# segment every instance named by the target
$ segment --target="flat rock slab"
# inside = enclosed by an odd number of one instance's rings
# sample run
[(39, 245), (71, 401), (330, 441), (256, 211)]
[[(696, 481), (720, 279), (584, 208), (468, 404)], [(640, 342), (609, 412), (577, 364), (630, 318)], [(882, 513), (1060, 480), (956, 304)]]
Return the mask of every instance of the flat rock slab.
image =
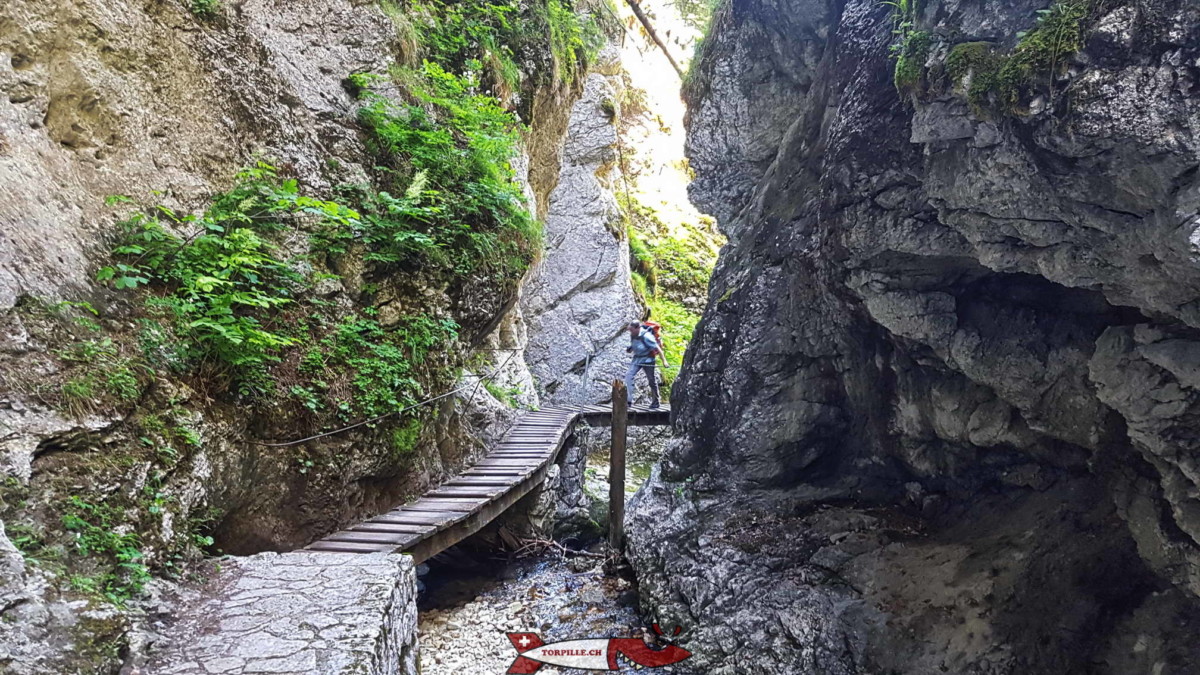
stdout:
[(299, 674), (413, 675), (417, 674), (416, 612), (416, 578), (412, 558), (401, 554), (367, 554), (297, 551), (283, 554), (269, 553), (220, 561), (219, 572), (196, 593), (182, 600), (173, 613), (176, 617), (166, 631), (167, 644), (140, 673), (158, 675), (206, 674), (237, 675), (254, 673)]

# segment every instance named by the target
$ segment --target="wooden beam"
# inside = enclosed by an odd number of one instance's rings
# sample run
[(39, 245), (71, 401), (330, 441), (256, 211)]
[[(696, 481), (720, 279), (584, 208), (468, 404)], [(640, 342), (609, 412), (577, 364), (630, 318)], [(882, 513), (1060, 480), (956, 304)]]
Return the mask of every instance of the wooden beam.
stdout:
[(619, 552), (623, 549), (624, 533), (623, 527), (625, 488), (627, 416), (627, 392), (624, 382), (620, 380), (614, 380), (612, 390), (612, 416), (609, 479), (610, 483), (609, 526), (609, 545), (612, 552)]

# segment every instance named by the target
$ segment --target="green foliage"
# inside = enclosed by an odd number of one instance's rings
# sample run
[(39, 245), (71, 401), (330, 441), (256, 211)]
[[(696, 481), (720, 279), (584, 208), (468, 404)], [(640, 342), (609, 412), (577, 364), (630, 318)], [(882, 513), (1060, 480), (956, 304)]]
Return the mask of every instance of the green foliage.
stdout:
[(960, 82), (969, 75), (970, 82), (966, 92), (968, 101), (977, 114), (981, 114), (989, 105), (989, 98), (992, 92), (997, 90), (999, 85), (998, 75), (1004, 58), (990, 42), (968, 42), (954, 46), (948, 54), (945, 65), (945, 74), (953, 84)]
[(419, 418), (411, 418), (406, 422), (393, 428), (391, 434), (391, 439), (393, 451), (396, 457), (402, 457), (410, 455), (414, 452), (419, 442), (423, 428), (423, 424)]
[(645, 299), (650, 312), (650, 319), (661, 324), (666, 361), (673, 367), (663, 370), (663, 378), (668, 387), (673, 383), (700, 316), (680, 303), (661, 297), (650, 296)]
[(400, 48), (400, 63), (409, 66), (413, 66), (419, 63), (423, 47), (419, 28), (408, 11), (398, 3), (391, 0), (381, 0), (380, 5), (381, 9), (392, 21), (396, 28), (397, 41)]
[(528, 267), (542, 243), (540, 225), (529, 212), (511, 164), (517, 152), (522, 125), (492, 97), (475, 93), (478, 83), (469, 76), (456, 76), (428, 60), (420, 70), (401, 71), (416, 102), (404, 105), (370, 92), (363, 95), (365, 103), (358, 117), (371, 134), (372, 148), (387, 159), (397, 193), (381, 192), (363, 199), (364, 217), (350, 228), (336, 229), (328, 238), (336, 249), (360, 238), (371, 249), (367, 259), (380, 263), (424, 263), (447, 266), (458, 274), (486, 271), (502, 282), (515, 282)]
[(69, 408), (75, 412), (80, 413), (107, 403), (127, 404), (138, 400), (142, 392), (145, 369), (136, 359), (121, 355), (118, 345), (109, 336), (75, 343), (56, 353), (62, 360), (76, 367), (70, 377), (63, 383), (61, 392)]
[(900, 41), (892, 46), (895, 62), (893, 79), (897, 92), (915, 92), (920, 86), (925, 63), (934, 39), (928, 31), (914, 30), (903, 36)]
[(680, 238), (666, 236), (652, 241), (649, 246), (657, 272), (656, 285), (660, 285), (668, 292), (677, 296), (690, 295), (704, 295), (704, 291), (707, 287), (715, 264), (715, 253), (695, 236)]
[[(162, 205), (141, 210), (123, 223), (123, 238), (113, 252), (120, 262), (100, 270), (96, 277), (124, 290), (150, 285), (158, 291), (147, 303), (171, 321), (174, 334), (183, 340), (185, 360), (217, 366), (232, 378), (243, 394), (264, 394), (270, 387), (265, 368), (277, 360), (279, 350), (296, 342), (271, 325), (281, 309), (294, 302), (307, 280), (270, 239), (301, 217), (317, 219), (325, 230), (357, 227), (358, 214), (342, 206), (301, 194), (296, 180), (281, 180), (272, 166), (262, 163), (239, 174), (234, 189), (215, 198), (212, 206), (202, 214), (182, 216)], [(174, 232), (180, 229), (192, 231), (184, 238)]]
[(631, 254), (631, 282), (635, 293), (650, 311), (650, 319), (662, 325), (665, 355), (672, 368), (665, 369), (663, 376), (668, 391), (677, 373), (700, 315), (696, 308), (689, 308), (680, 301), (697, 296), (703, 296), (716, 261), (716, 250), (712, 240), (715, 235), (702, 229), (705, 224), (684, 224), (673, 230), (663, 223), (654, 210), (623, 194), (617, 197), (628, 220), (626, 229)]
[[(385, 329), (374, 318), (353, 316), (343, 321), (332, 334), (321, 342), (320, 348), (309, 352), (302, 367), (308, 372), (318, 374), (344, 374), (349, 380), (352, 399), (340, 399), (334, 393), (334, 405), (345, 414), (373, 417), (398, 411), (417, 402), (421, 387), (416, 376), (418, 368), (433, 349), (450, 350), (457, 341), (458, 325), (449, 319), (438, 320), (423, 316), (407, 317), (390, 329)], [(292, 391), (309, 409), (317, 406), (317, 392), (302, 387), (300, 392), (294, 387)]]
[(150, 578), (150, 572), (145, 563), (138, 535), (132, 531), (118, 531), (125, 528), (123, 514), (117, 509), (106, 503), (91, 503), (78, 496), (72, 496), (67, 499), (66, 509), (62, 521), (64, 527), (75, 535), (75, 546), (79, 554), (85, 557), (98, 559), (103, 567), (101, 572), (94, 575), (76, 575), (71, 578), (72, 584), (78, 591), (97, 594), (122, 607), (126, 601), (140, 593)]
[(631, 273), (631, 284), (636, 296), (644, 300), (652, 294), (648, 283), (645, 277), (636, 270)]
[(1033, 28), (1020, 36), (1020, 41), (1000, 68), (997, 96), (999, 105), (1012, 107), (1017, 104), (1022, 89), (1032, 86), (1036, 80), (1045, 77), (1053, 94), (1053, 80), (1065, 63), (1064, 57), (1083, 48), (1083, 22), (1098, 4), (1097, 0), (1061, 0), (1048, 8), (1039, 10), (1037, 22)]
[(670, 0), (672, 4), (683, 21), (693, 29), (700, 31), (702, 35), (707, 35), (714, 13), (723, 0)]
[(645, 286), (643, 293), (647, 292), (651, 294), (657, 292), (658, 280), (658, 270), (654, 255), (635, 228), (628, 228), (628, 237), (632, 271), (640, 276)]
[(520, 386), (514, 385), (506, 387), (492, 380), (485, 380), (484, 387), (490, 394), (507, 407), (512, 408), (519, 408), (519, 398), (523, 392)]
[(604, 42), (604, 37), (593, 18), (589, 18), (586, 25), (572, 9), (559, 0), (547, 0), (545, 7), (545, 18), (549, 31), (551, 52), (554, 57), (556, 74), (559, 80), (570, 83), (575, 80), (586, 63), (594, 59)]
[(673, 234), (652, 209), (641, 204), (635, 199), (621, 195), (617, 198), (629, 220), (626, 228), (631, 259), (631, 270), (641, 279), (634, 284), (645, 283), (645, 289), (641, 295), (664, 295), (677, 300), (692, 296), (703, 296), (716, 260), (716, 249), (711, 240), (713, 235), (704, 231), (702, 227), (690, 224), (684, 226), (683, 231)]
[(895, 61), (893, 79), (897, 91), (904, 93), (915, 91), (920, 83), (926, 58), (932, 43), (932, 36), (926, 31), (917, 30), (918, 0), (882, 0), (882, 4), (891, 8), (892, 31), (895, 39), (888, 50)]
[(580, 16), (566, 0), (537, 0), (525, 4), (517, 0), (493, 0), (483, 3), (445, 2), (441, 0), (413, 0), (409, 15), (424, 23), (420, 39), (425, 58), (454, 73), (483, 73), (482, 81), (492, 95), (503, 98), (521, 89), (524, 77), (519, 62), (531, 61), (548, 51), (553, 59), (553, 68), (545, 73), (562, 82), (570, 82), (581, 73), (584, 65), (596, 56), (605, 39), (597, 21), (593, 15)]
[(503, 88), (507, 91), (494, 91), (497, 95), (517, 90), (520, 85), (521, 71), (516, 62), (514, 48), (518, 49), (525, 40), (525, 27), (520, 19), (519, 3), (507, 0), (478, 3), (460, 3), (429, 0), (412, 3), (414, 13), (426, 21), (422, 42), (426, 52), (426, 58), (452, 71), (480, 70), (486, 63), (493, 90)]
[(954, 46), (947, 57), (945, 72), (950, 84), (956, 85), (969, 75), (970, 82), (966, 92), (968, 101), (978, 115), (989, 109), (1004, 114), (1016, 111), (1023, 96), (1045, 83), (1052, 97), (1054, 81), (1066, 65), (1067, 57), (1083, 47), (1086, 35), (1085, 25), (1097, 12), (1103, 3), (1099, 0), (1063, 0), (1037, 12), (1038, 18), (1033, 28), (1018, 35), (1019, 42), (1010, 53), (1004, 54), (992, 44), (985, 42), (969, 42)]
[(26, 560), (40, 565), (56, 562), (60, 556), (59, 552), (54, 549), (43, 533), (30, 523), (5, 520), (4, 525), (6, 535), (14, 546), (18, 549)]
[(191, 0), (189, 7), (191, 12), (196, 16), (203, 19), (209, 19), (213, 18), (219, 14), (221, 8), (221, 4), (220, 0)]
[(368, 91), (374, 86), (385, 80), (385, 77), (376, 73), (364, 72), (357, 72), (349, 75), (346, 79), (345, 84), (349, 92), (354, 96), (359, 96)]

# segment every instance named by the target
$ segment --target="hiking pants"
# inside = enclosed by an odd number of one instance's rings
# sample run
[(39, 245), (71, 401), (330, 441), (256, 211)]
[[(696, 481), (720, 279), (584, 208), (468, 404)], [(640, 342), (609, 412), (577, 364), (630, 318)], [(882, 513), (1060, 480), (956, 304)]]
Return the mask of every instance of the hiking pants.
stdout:
[(653, 402), (659, 402), (659, 387), (656, 376), (655, 367), (654, 363), (646, 364), (641, 364), (634, 362), (629, 366), (625, 379), (625, 384), (627, 391), (628, 403), (632, 404), (634, 400), (635, 388), (635, 379), (639, 370), (643, 370), (646, 374), (650, 386)]

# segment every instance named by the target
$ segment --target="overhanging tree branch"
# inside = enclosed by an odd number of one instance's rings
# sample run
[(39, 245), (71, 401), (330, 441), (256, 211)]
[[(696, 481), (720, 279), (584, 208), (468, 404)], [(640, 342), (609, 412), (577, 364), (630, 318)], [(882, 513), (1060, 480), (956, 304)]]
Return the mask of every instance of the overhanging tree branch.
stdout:
[(627, 3), (650, 37), (657, 45), (666, 57), (681, 79), (684, 77), (684, 72), (675, 60), (668, 50), (666, 44), (661, 40), (649, 19), (640, 6), (639, 0), (627, 0)]

